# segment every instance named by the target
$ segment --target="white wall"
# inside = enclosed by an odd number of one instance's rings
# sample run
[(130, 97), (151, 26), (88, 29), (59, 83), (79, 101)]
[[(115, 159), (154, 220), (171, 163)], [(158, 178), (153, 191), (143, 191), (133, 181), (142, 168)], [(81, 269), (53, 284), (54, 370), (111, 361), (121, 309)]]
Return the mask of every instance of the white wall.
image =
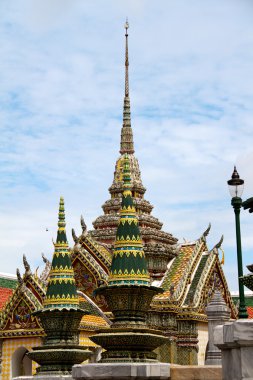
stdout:
[(205, 354), (208, 341), (208, 323), (200, 322), (198, 324), (198, 338), (199, 342), (198, 344), (199, 348), (198, 355), (198, 365), (204, 365), (205, 363)]

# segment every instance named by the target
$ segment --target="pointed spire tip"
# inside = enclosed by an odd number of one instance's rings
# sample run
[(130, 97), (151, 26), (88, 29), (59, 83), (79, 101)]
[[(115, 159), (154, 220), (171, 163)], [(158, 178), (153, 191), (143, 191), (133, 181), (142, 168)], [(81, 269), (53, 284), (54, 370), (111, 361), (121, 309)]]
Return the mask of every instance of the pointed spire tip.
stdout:
[(65, 243), (67, 243), (66, 233), (65, 229), (66, 225), (65, 218), (65, 210), (64, 199), (61, 195), (59, 204), (58, 221), (58, 226), (57, 239), (57, 243), (58, 243), (62, 241)]
[(128, 35), (127, 31), (129, 27), (128, 20), (127, 20), (125, 24), (126, 33), (125, 34), (125, 87), (125, 91), (123, 111), (123, 124), (121, 132), (120, 154), (129, 153), (134, 153), (134, 149), (133, 136), (131, 126), (131, 115), (130, 108), (129, 85), (129, 75), (128, 70), (129, 66), (128, 51)]
[(126, 17), (126, 21), (124, 25), (125, 30), (126, 28), (126, 32), (127, 34), (127, 30), (129, 29), (128, 17)]

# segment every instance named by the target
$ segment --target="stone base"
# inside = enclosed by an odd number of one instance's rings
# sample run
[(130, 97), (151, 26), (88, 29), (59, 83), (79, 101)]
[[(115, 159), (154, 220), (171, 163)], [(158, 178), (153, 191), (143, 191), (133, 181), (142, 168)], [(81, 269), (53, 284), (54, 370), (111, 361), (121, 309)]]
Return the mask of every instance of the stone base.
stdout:
[(181, 366), (171, 365), (171, 380), (222, 380), (222, 370), (221, 366), (213, 366), (215, 365), (209, 366)]
[(222, 326), (217, 326), (214, 331), (214, 343), (222, 352), (222, 364), (223, 380), (253, 380), (253, 319), (242, 319), (234, 322), (229, 322)]
[(73, 366), (72, 373), (72, 377), (77, 380), (84, 380), (88, 379), (97, 380), (143, 380), (147, 379), (152, 380), (166, 380), (170, 378), (170, 364), (164, 363), (98, 363), (94, 364), (78, 365)]
[(27, 355), (30, 359), (38, 363), (40, 365), (36, 369), (36, 375), (42, 374), (42, 376), (47, 375), (67, 375), (71, 374), (71, 371), (74, 364), (83, 362), (91, 356), (91, 352), (84, 346), (75, 345), (63, 346), (58, 345), (54, 346), (48, 346), (34, 347)]
[(141, 363), (158, 363), (157, 359), (157, 355), (154, 351), (155, 349), (168, 341), (168, 338), (163, 335), (161, 331), (148, 328), (144, 325), (139, 326), (121, 327), (106, 329), (101, 329), (96, 335), (89, 337), (93, 342), (105, 349), (102, 353), (100, 363), (127, 363), (125, 362), (134, 363), (132, 362)]

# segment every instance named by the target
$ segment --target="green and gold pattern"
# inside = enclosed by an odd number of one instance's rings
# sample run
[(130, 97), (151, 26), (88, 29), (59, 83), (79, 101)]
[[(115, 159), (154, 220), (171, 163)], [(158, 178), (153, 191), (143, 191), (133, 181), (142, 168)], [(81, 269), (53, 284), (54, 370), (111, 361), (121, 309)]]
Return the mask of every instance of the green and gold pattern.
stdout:
[(52, 262), (52, 266), (49, 274), (49, 278), (47, 290), (43, 305), (44, 305), (44, 309), (59, 309), (57, 310), (66, 309), (76, 309), (79, 305), (73, 269), (70, 257), (70, 254), (67, 240), (65, 226), (66, 226), (65, 219), (64, 200), (61, 196), (60, 200), (57, 239), (56, 243), (54, 245), (55, 249)]
[(109, 281), (109, 285), (133, 284), (146, 285), (150, 285), (150, 278), (147, 269), (146, 261), (137, 217), (135, 208), (132, 197), (131, 188), (131, 182), (129, 162), (129, 158), (126, 153), (124, 156), (124, 165), (123, 174), (124, 188), (122, 198), (122, 202), (120, 214), (120, 219), (117, 230), (116, 239), (114, 246), (113, 256)]

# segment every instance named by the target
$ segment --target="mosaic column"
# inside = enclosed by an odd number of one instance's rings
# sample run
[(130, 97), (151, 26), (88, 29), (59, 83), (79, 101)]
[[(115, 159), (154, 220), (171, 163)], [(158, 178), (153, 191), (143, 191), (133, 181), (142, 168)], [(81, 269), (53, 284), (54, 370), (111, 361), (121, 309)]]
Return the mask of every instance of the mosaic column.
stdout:
[(178, 320), (178, 324), (177, 347), (177, 363), (183, 365), (198, 365), (198, 340), (197, 325), (195, 321), (189, 320)]

